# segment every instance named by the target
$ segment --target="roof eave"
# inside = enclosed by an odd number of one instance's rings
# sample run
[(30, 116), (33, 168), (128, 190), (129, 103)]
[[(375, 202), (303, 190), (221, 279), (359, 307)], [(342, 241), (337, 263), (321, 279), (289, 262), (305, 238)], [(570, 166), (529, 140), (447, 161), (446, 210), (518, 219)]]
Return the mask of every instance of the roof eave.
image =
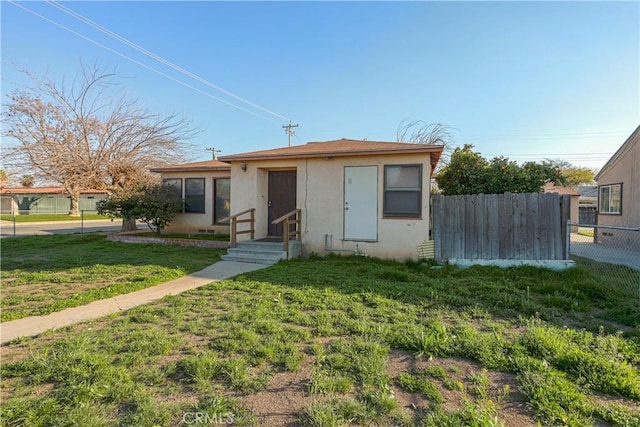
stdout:
[(200, 172), (223, 171), (230, 171), (231, 167), (203, 167), (181, 168), (153, 168), (149, 170), (155, 173), (178, 172)]
[(594, 180), (599, 181), (600, 176), (608, 170), (613, 165), (626, 149), (626, 148), (631, 142), (640, 132), (640, 124), (631, 134), (619, 148), (605, 164), (597, 174), (595, 175)]
[(405, 154), (434, 153), (442, 153), (443, 146), (429, 146), (431, 147), (402, 148), (404, 149), (374, 150), (345, 151), (343, 152), (329, 151), (309, 153), (287, 153), (281, 154), (277, 153), (265, 154), (239, 154), (222, 157), (219, 160), (233, 163), (239, 161), (279, 160), (288, 159), (315, 158), (338, 157), (371, 156), (376, 155)]

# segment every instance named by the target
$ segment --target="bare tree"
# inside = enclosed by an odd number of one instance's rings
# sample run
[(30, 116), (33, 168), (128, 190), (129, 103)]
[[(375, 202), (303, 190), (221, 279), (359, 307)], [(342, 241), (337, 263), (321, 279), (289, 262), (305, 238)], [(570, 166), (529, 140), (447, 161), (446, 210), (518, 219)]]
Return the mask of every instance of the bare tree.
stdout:
[(58, 83), (48, 78), (38, 78), (27, 71), (22, 70), (36, 85), (10, 93), (3, 112), (3, 134), (13, 143), (7, 149), (6, 162), (26, 168), (39, 177), (61, 184), (71, 196), (70, 215), (78, 215), (80, 189), (87, 188), (127, 191), (152, 180), (149, 169), (163, 164), (179, 162), (185, 159), (186, 141), (195, 135), (188, 122), (174, 115), (160, 116), (138, 105), (138, 101), (111, 95), (107, 89), (114, 86), (117, 75), (95, 67), (83, 66), (69, 87), (64, 80)]
[(399, 123), (396, 135), (396, 141), (401, 142), (407, 142), (419, 144), (442, 145), (444, 149), (437, 167), (437, 171), (441, 169), (449, 162), (453, 149), (453, 144), (452, 131), (455, 129), (440, 123), (428, 123), (422, 120), (414, 120), (404, 119)]

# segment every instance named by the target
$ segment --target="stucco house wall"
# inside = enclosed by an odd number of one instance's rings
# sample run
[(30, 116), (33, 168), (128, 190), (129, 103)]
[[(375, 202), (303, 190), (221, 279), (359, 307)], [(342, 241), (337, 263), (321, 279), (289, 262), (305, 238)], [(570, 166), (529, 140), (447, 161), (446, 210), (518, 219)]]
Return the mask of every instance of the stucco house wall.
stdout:
[(617, 184), (622, 184), (621, 193), (621, 213), (604, 213), (599, 210), (598, 215), (598, 225), (606, 225), (632, 227), (640, 227), (640, 125), (605, 165), (596, 177), (599, 190), (599, 206), (600, 208), (601, 187)]
[[(552, 184), (547, 184), (543, 189), (544, 193), (557, 193), (561, 195), (565, 194), (570, 196), (570, 219), (571, 223), (575, 224), (579, 224), (579, 205), (580, 195), (575, 189), (568, 187), (556, 186)], [(571, 232), (578, 232), (578, 226), (571, 227)]]
[(204, 178), (204, 212), (186, 212), (178, 214), (174, 219), (164, 230), (164, 232), (171, 233), (200, 233), (204, 232), (225, 234), (229, 234), (229, 224), (224, 224), (216, 223), (214, 219), (214, 180), (222, 178), (230, 178), (230, 166), (225, 163), (214, 160), (210, 161), (196, 162), (151, 169), (152, 172), (160, 173), (162, 181), (169, 179), (180, 179), (182, 184), (181, 188), (183, 199), (185, 196), (185, 179), (192, 178)]
[[(430, 180), (432, 164), (430, 153), (410, 154), (378, 154), (369, 155), (259, 160), (245, 160), (231, 161), (231, 209), (234, 214), (255, 207), (255, 222), (256, 238), (267, 236), (268, 227), (268, 172), (272, 170), (296, 170), (296, 207), (302, 210), (302, 233), (303, 255), (316, 254), (325, 255), (331, 253), (353, 254), (357, 249), (370, 256), (400, 260), (418, 258), (417, 246), (429, 238), (429, 220)], [(377, 240), (344, 240), (345, 190), (345, 167), (375, 166), (377, 170)], [(384, 191), (384, 165), (418, 165), (422, 165), (421, 188), (421, 218), (391, 218), (383, 216)], [(237, 236), (239, 241), (250, 238), (246, 234)]]
[[(595, 177), (598, 184), (598, 212), (597, 221), (598, 225), (636, 228), (640, 227), (640, 125), (622, 145)], [(640, 232), (602, 228), (597, 228), (597, 241), (604, 243), (626, 247), (631, 247), (636, 249), (640, 247)], [(621, 184), (620, 212), (612, 213), (603, 212), (603, 188), (610, 188)]]

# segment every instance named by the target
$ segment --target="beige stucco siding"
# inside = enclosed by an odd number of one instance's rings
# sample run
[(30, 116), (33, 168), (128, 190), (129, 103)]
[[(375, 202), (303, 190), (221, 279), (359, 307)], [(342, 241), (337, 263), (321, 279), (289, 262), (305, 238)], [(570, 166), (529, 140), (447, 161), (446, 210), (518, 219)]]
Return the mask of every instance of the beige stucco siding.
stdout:
[(640, 134), (636, 134), (636, 140), (632, 142), (630, 148), (619, 157), (615, 163), (599, 174), (598, 186), (622, 183), (622, 211), (620, 215), (612, 214), (598, 214), (598, 223), (602, 225), (608, 225), (632, 227), (640, 227), (640, 141)]
[[(429, 223), (430, 159), (428, 154), (414, 155), (395, 154), (382, 156), (364, 156), (276, 160), (258, 160), (232, 163), (231, 198), (232, 214), (251, 208), (256, 208), (256, 239), (267, 235), (268, 170), (296, 170), (296, 205), (302, 212), (302, 231), (303, 253), (307, 255), (313, 253), (325, 255), (333, 251), (325, 250), (325, 242), (329, 242), (336, 253), (353, 253), (358, 245), (359, 250), (370, 256), (400, 260), (417, 258), (417, 246), (428, 238)], [(344, 241), (344, 175), (346, 166), (377, 166), (377, 241)], [(383, 218), (384, 165), (422, 164), (422, 217), (418, 219)], [(249, 235), (239, 235), (238, 240), (246, 239)], [(243, 162), (246, 166), (246, 172), (241, 169)]]
[(213, 197), (214, 195), (214, 178), (230, 178), (230, 171), (209, 171), (187, 172), (182, 171), (178, 172), (163, 172), (161, 175), (162, 179), (182, 178), (183, 193), (185, 185), (184, 178), (205, 178), (205, 213), (179, 213), (164, 231), (171, 233), (195, 233), (205, 230), (211, 232), (229, 234), (229, 225), (213, 225), (214, 203)]

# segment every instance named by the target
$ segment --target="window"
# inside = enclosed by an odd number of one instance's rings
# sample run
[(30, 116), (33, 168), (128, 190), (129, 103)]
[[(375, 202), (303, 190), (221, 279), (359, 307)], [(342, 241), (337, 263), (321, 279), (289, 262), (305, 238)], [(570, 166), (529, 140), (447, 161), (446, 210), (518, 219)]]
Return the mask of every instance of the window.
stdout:
[(421, 217), (422, 171), (422, 165), (386, 165), (384, 169), (384, 200), (383, 215), (386, 217), (404, 217), (417, 218)]
[(192, 213), (205, 213), (205, 178), (185, 178), (185, 212)]
[(622, 184), (611, 184), (613, 185), (599, 186), (599, 213), (606, 214), (621, 214), (621, 210), (622, 200), (621, 201), (622, 194), (621, 190)]
[(175, 188), (179, 197), (182, 197), (182, 179), (180, 178), (168, 178), (162, 180), (162, 184), (166, 186), (171, 186)]
[(223, 223), (220, 221), (230, 215), (230, 178), (220, 178), (218, 179), (214, 179), (214, 224), (228, 224), (228, 222)]

